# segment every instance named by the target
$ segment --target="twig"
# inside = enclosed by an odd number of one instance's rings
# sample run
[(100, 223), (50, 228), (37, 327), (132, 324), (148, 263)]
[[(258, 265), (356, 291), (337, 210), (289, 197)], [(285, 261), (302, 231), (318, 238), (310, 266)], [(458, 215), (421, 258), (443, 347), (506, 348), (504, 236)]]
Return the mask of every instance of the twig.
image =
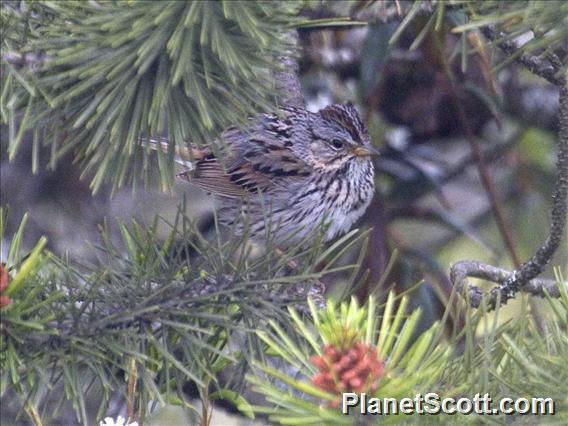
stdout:
[(395, 2), (397, 14), (399, 17), (402, 16), (402, 12), (401, 5), (400, 6), (399, 0), (395, 0)]
[(25, 406), (25, 410), (26, 412), (32, 420), (34, 425), (37, 426), (42, 426), (43, 424), (41, 418), (41, 417), (38, 412), (34, 405), (29, 401), (28, 401)]
[[(534, 74), (540, 76), (556, 86), (560, 87), (565, 85), (566, 81), (565, 77), (556, 75), (559, 73), (561, 63), (555, 55), (550, 55), (547, 61), (536, 56), (525, 53), (519, 54), (519, 48), (513, 40), (504, 40), (496, 43), (500, 49), (509, 56), (516, 56), (515, 60), (521, 64)], [(506, 34), (490, 27), (482, 27), (481, 30), (489, 40), (494, 41), (506, 36)]]
[(127, 398), (127, 411), (128, 421), (134, 421), (135, 417), (135, 406), (136, 394), (135, 396), (138, 375), (137, 368), (136, 360), (133, 356), (130, 360), (129, 373), (128, 385)]
[[(491, 163), (501, 158), (520, 142), (520, 134), (516, 134), (507, 141), (507, 142), (499, 144), (493, 144), (482, 151), (482, 155), (485, 162)], [(455, 164), (454, 163), (449, 171), (446, 174), (439, 178), (440, 183), (444, 184), (451, 181), (454, 178), (464, 173), (467, 168), (476, 161), (475, 155), (469, 154)]]
[[(507, 301), (503, 297), (503, 293), (499, 291), (492, 291), (488, 296), (481, 290), (469, 282), (467, 278), (470, 277), (479, 278), (500, 284), (506, 283), (515, 273), (501, 268), (475, 261), (462, 261), (452, 265), (451, 270), (450, 277), (452, 281), (457, 287), (457, 292), (469, 300), (471, 306), (476, 308), (480, 306), (485, 296), (488, 310), (494, 309), (498, 303), (503, 304)], [(533, 279), (528, 281), (519, 288), (519, 290), (536, 296), (544, 297), (546, 293), (555, 298), (560, 297), (560, 290), (559, 283), (553, 280), (539, 279)], [(563, 284), (568, 287), (568, 282)]]
[(202, 401), (202, 408), (201, 412), (200, 423), (199, 421), (200, 426), (209, 426), (211, 425), (212, 415), (212, 409), (206, 401)]
[(482, 150), (467, 120), (467, 115), (463, 106), (459, 99), (453, 76), (451, 71), (449, 65), (442, 55), (441, 56), (444, 69), (449, 79), (451, 95), (450, 98), (458, 115), (458, 120), (472, 151), (483, 186), (487, 193), (494, 216), (501, 236), (507, 248), (508, 252), (516, 267), (520, 266), (520, 260), (516, 252), (511, 232), (502, 210), (495, 188), (491, 179), (487, 168)]

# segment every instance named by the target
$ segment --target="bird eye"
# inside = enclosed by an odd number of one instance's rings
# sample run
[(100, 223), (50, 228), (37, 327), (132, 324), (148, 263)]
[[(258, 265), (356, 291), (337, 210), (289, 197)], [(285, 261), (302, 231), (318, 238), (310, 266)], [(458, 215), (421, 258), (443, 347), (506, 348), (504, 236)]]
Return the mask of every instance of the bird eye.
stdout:
[(332, 147), (337, 150), (343, 148), (343, 141), (342, 141), (339, 139), (333, 139), (331, 142)]

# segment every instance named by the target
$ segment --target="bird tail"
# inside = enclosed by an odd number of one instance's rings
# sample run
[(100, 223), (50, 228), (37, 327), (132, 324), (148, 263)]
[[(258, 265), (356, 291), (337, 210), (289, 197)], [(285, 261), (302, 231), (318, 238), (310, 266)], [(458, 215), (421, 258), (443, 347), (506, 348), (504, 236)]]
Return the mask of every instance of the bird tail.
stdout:
[(148, 147), (152, 150), (159, 151), (166, 154), (170, 152), (172, 148), (175, 149), (174, 161), (179, 164), (190, 170), (194, 169), (194, 162), (203, 159), (207, 154), (202, 150), (190, 147), (183, 147), (173, 146), (167, 138), (153, 139), (141, 139), (140, 144), (145, 147)]

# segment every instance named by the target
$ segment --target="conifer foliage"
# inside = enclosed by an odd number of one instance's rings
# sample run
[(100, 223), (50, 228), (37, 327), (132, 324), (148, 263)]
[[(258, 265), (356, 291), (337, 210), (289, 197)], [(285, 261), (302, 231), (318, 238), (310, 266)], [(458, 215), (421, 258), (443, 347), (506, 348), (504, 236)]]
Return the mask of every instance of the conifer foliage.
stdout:
[[(274, 84), (270, 71), (276, 68), (274, 56), (290, 53), (291, 47), (284, 37), (286, 26), (292, 23), (298, 7), (298, 2), (227, 1), (107, 2), (86, 1), (10, 2), (2, 6), (3, 52), (19, 56), (21, 64), (5, 64), (2, 99), (2, 120), (11, 124), (9, 155), (14, 156), (25, 132), (34, 129), (34, 144), (44, 143), (52, 147), (51, 164), (55, 165), (59, 157), (71, 150), (80, 161), (85, 174), (92, 176), (92, 187), (96, 191), (105, 180), (112, 180), (116, 186), (132, 181), (133, 176), (147, 173), (148, 163), (137, 145), (140, 137), (166, 134), (180, 146), (190, 140), (194, 143), (203, 143), (228, 126), (244, 122), (254, 111), (271, 109), (274, 102)], [(162, 161), (162, 182), (166, 187), (171, 177)], [(24, 111), (17, 124), (15, 116)]]

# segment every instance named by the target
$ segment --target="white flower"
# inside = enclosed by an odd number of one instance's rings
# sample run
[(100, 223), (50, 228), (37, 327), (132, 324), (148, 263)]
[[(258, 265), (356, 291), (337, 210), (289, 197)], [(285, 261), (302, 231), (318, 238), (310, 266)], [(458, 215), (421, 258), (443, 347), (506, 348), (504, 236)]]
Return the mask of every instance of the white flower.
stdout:
[(110, 417), (106, 417), (103, 421), (100, 421), (99, 426), (138, 426), (137, 422), (127, 422), (122, 416), (118, 416), (116, 420)]

